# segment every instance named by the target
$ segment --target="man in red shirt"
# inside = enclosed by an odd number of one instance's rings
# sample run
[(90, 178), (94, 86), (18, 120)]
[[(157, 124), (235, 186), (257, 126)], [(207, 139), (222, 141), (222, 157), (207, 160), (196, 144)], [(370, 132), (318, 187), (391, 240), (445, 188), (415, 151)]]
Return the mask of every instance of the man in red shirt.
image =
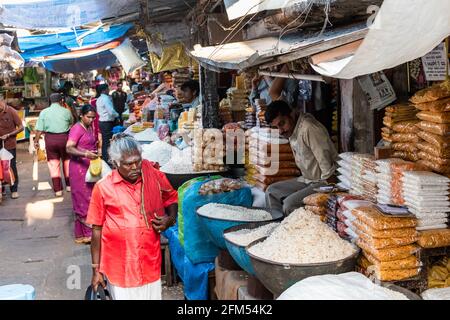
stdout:
[[(16, 110), (6, 104), (5, 100), (0, 95), (0, 150), (3, 144), (5, 149), (9, 151), (13, 156), (13, 158), (10, 162), (10, 166), (12, 170), (15, 177), (14, 184), (10, 186), (11, 196), (13, 199), (17, 199), (19, 197), (18, 192), (18, 186), (19, 180), (17, 168), (16, 163), (16, 135), (24, 130), (22, 122)], [(7, 189), (3, 189), (2, 192), (5, 193)]]
[(93, 270), (92, 285), (96, 291), (98, 285), (105, 287), (105, 277), (113, 300), (161, 300), (161, 282), (160, 278), (161, 262), (160, 233), (175, 224), (178, 207), (177, 191), (173, 189), (165, 174), (156, 169), (151, 162), (142, 159), (140, 144), (133, 138), (123, 133), (114, 136), (109, 149), (110, 157), (116, 168), (94, 186), (86, 223), (93, 225), (91, 248), (92, 264)]

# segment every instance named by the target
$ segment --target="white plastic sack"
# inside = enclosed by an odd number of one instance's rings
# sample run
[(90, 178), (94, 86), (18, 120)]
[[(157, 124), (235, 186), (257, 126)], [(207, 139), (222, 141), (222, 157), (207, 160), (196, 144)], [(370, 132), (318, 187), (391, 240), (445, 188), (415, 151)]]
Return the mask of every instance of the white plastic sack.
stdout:
[(102, 170), (100, 175), (98, 176), (93, 177), (90, 173), (90, 172), (88, 169), (87, 171), (85, 179), (85, 182), (94, 183), (98, 182), (100, 180), (104, 177), (106, 176), (112, 171), (108, 164), (103, 160), (102, 161)]
[(361, 274), (356, 272), (350, 272), (336, 275), (327, 275), (315, 276), (307, 278), (298, 282), (283, 292), (277, 300), (409, 300), (406, 296), (400, 293), (382, 287), (371, 282), (368, 278)]
[(2, 33), (1, 35), (0, 33), (0, 45), (3, 46), (11, 47), (11, 45), (13, 41), (14, 37), (6, 33)]
[(429, 289), (423, 292), (421, 296), (425, 300), (450, 300), (450, 287), (445, 287), (447, 288), (437, 288)]
[(342, 201), (342, 206), (346, 207), (348, 210), (352, 210), (361, 207), (372, 207), (373, 205), (373, 203), (369, 201), (361, 200), (347, 200), (343, 202)]
[(0, 61), (5, 62), (6, 62), (14, 69), (18, 69), (24, 66), (25, 61), (19, 53), (13, 50), (8, 46), (2, 45), (4, 46), (0, 46)]
[(136, 50), (132, 45), (128, 37), (123, 41), (121, 45), (116, 48), (110, 50), (117, 58), (124, 69), (126, 73), (132, 72), (139, 68), (140, 68), (146, 65), (146, 62), (142, 60)]
[(15, 157), (12, 154), (3, 147), (2, 148), (0, 151), (0, 160), (5, 161), (9, 161), (13, 159)]

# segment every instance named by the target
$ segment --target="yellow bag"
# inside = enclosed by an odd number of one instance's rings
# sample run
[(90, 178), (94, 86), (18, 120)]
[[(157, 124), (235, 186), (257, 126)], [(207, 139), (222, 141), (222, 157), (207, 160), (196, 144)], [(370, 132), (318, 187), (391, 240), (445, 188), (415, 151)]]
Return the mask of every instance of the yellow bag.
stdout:
[(38, 149), (37, 152), (37, 158), (39, 162), (43, 162), (47, 160), (46, 153), (44, 150), (40, 149)]
[(101, 175), (102, 171), (102, 162), (101, 158), (96, 158), (98, 159), (92, 160), (90, 162), (89, 171), (92, 176), (95, 177)]

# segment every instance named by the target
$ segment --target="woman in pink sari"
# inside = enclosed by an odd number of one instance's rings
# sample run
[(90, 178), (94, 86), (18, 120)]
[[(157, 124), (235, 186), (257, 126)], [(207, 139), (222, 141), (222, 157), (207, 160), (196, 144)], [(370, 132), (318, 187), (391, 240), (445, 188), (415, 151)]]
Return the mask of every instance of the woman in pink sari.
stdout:
[(85, 177), (90, 164), (90, 160), (98, 158), (98, 140), (92, 125), (96, 115), (95, 109), (90, 105), (84, 105), (81, 110), (80, 121), (72, 127), (69, 133), (68, 141), (66, 147), (67, 153), (71, 156), (69, 168), (69, 174), (72, 192), (71, 191), (73, 206), (73, 210), (75, 214), (75, 225), (74, 230), (76, 243), (90, 243), (92, 232), (91, 227), (85, 223), (88, 208), (94, 183), (89, 183), (85, 182)]

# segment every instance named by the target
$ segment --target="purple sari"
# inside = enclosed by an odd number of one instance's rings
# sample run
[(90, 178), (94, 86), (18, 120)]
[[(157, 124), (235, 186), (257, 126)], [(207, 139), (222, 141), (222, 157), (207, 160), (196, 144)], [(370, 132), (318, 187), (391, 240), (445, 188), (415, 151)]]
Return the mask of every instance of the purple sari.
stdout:
[[(88, 209), (94, 183), (89, 183), (85, 182), (85, 177), (90, 164), (90, 160), (83, 157), (71, 156), (69, 167), (69, 173), (73, 206), (73, 210), (75, 214), (75, 224), (74, 228), (75, 238), (91, 237), (92, 233), (92, 229), (85, 224)], [(75, 147), (80, 150), (95, 151), (97, 150), (97, 138), (92, 127), (87, 130), (79, 123), (77, 123), (71, 128), (68, 140), (69, 140), (75, 143)]]

